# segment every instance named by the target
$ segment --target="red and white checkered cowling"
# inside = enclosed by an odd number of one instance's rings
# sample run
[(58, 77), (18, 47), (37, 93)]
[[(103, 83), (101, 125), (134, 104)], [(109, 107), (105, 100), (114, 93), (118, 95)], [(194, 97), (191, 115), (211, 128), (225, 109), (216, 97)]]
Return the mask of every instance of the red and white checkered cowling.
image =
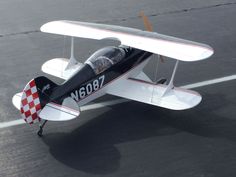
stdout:
[(22, 117), (25, 121), (27, 123), (32, 124), (40, 121), (39, 114), (42, 108), (41, 107), (39, 96), (35, 82), (35, 80), (33, 79), (27, 84), (23, 91), (22, 97), (21, 100), (21, 113)]

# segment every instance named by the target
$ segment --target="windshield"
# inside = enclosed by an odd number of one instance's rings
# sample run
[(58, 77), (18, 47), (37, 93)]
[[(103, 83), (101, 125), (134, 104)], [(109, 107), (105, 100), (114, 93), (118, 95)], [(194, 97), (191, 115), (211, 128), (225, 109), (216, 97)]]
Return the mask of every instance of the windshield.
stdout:
[(106, 47), (97, 51), (87, 59), (85, 63), (90, 65), (96, 74), (98, 74), (104, 71), (120, 61), (125, 57), (125, 53), (126, 53), (124, 49), (123, 48), (115, 47)]

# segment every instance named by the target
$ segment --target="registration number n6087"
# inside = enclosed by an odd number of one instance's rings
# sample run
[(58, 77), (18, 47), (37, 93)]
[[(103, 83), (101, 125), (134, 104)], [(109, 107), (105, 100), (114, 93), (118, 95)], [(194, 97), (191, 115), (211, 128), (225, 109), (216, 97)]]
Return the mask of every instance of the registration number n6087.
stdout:
[(105, 76), (103, 75), (98, 78), (92, 81), (84, 86), (80, 87), (79, 89), (72, 92), (71, 94), (71, 98), (78, 102), (80, 100), (84, 98), (88, 95), (89, 95), (93, 92), (96, 91), (102, 87), (104, 83)]

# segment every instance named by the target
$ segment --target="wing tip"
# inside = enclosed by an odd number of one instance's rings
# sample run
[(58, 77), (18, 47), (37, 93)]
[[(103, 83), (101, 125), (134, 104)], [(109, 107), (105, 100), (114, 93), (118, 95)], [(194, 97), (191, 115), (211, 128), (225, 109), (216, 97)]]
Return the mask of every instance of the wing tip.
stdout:
[(49, 30), (54, 26), (61, 23), (67, 21), (65, 20), (56, 20), (54, 21), (50, 21), (44, 24), (40, 27), (40, 31), (43, 32), (47, 33), (51, 31)]
[(199, 60), (203, 60), (208, 58), (212, 56), (214, 54), (214, 50), (211, 46), (207, 45), (206, 46), (205, 48), (207, 49), (204, 51), (203, 51), (199, 59)]

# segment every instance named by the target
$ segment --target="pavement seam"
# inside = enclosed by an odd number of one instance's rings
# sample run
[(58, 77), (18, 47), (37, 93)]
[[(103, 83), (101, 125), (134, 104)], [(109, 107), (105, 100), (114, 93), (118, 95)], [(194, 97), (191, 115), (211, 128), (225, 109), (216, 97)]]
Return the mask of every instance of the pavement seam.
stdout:
[[(219, 7), (223, 6), (236, 5), (236, 2), (230, 2), (226, 3), (223, 3), (212, 5), (201, 7), (196, 7), (188, 8), (177, 10), (163, 12), (146, 15), (148, 17), (156, 17), (162, 15), (175, 14), (184, 13), (192, 11), (207, 9)], [(9, 37), (9, 36), (24, 35), (35, 33), (41, 32), (41, 31), (37, 29), (38, 30), (33, 30), (18, 32), (14, 33), (0, 34), (0, 38)], [(139, 16), (132, 16), (134, 17), (120, 18), (108, 20), (99, 21), (93, 21), (96, 23), (107, 23), (123, 21), (127, 21), (133, 19), (137, 19), (141, 17)]]
[[(185, 8), (185, 9), (176, 10), (163, 12), (150, 14), (144, 14), (148, 17), (155, 17), (163, 15), (174, 14), (184, 13), (192, 11), (208, 9), (213, 8), (219, 7), (223, 6), (236, 5), (236, 2), (231, 2), (227, 3), (223, 3), (212, 5), (200, 7)], [(95, 22), (102, 23), (107, 23), (117, 21), (127, 21), (131, 19), (137, 19), (141, 17), (139, 16), (132, 16), (134, 17), (122, 18), (113, 19), (111, 20), (97, 21)]]

